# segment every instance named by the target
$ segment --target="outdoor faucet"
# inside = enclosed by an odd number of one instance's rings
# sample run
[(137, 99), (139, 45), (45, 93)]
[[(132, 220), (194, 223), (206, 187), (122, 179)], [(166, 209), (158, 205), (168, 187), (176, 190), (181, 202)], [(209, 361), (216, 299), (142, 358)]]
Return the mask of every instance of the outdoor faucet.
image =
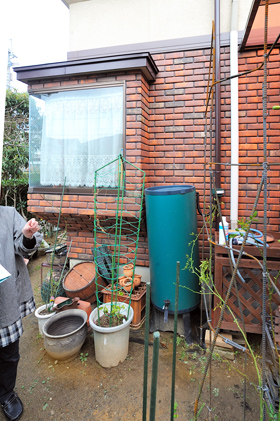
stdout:
[(168, 321), (168, 307), (170, 304), (170, 300), (164, 300), (164, 308), (163, 306), (164, 312), (164, 323), (167, 323)]

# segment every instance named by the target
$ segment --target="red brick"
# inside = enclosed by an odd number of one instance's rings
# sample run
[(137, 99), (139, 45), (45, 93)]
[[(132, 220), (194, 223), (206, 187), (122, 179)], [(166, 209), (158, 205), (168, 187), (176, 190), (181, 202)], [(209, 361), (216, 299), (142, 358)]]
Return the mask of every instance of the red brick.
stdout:
[[(117, 80), (126, 80), (127, 109), (126, 120), (126, 147), (128, 160), (141, 166), (146, 172), (146, 186), (163, 184), (194, 183), (202, 192), (204, 183), (203, 177), (205, 156), (209, 159), (209, 103), (208, 114), (207, 152), (204, 151), (204, 118), (210, 49), (205, 50), (187, 51), (152, 55), (160, 71), (155, 81), (149, 85), (141, 73), (126, 72), (110, 74), (110, 78)], [(240, 163), (258, 165), (263, 159), (262, 91), (263, 69), (239, 78), (239, 99)], [(63, 221), (69, 226), (69, 238), (75, 238), (75, 248), (83, 250), (79, 255), (92, 257), (90, 249), (93, 243), (92, 234), (94, 211), (94, 194), (86, 196), (68, 195), (64, 197), (64, 206), (69, 205), (69, 213), (63, 213)], [(271, 163), (278, 163), (280, 154), (279, 145), (279, 113), (271, 109), (272, 105), (279, 104), (279, 49), (273, 55), (268, 66), (268, 111), (267, 126), (269, 159)], [(239, 208), (240, 216), (245, 216), (251, 209), (262, 172), (262, 167), (240, 167), (240, 204)], [(221, 103), (222, 127), (221, 138), (223, 162), (230, 162), (230, 83), (221, 86)], [(61, 197), (29, 194), (29, 208), (41, 215), (45, 212), (49, 219), (56, 220)], [(279, 169), (270, 167), (269, 172), (269, 190), (272, 202), (268, 210), (269, 228), (279, 232), (279, 222), (275, 213), (279, 197)], [(239, 54), (239, 72), (254, 68), (262, 61), (263, 51), (248, 51)], [(222, 167), (221, 182), (225, 189), (224, 206), (227, 213), (229, 211), (230, 167)], [(221, 77), (229, 75), (229, 47), (221, 47)], [(137, 262), (144, 265), (148, 262), (147, 245), (139, 250)], [(108, 212), (106, 200), (98, 204), (98, 214)], [(91, 80), (97, 80), (90, 75), (83, 79), (79, 79), (77, 83), (86, 83)], [(202, 113), (203, 116), (186, 118), (184, 113)], [(206, 166), (206, 180), (209, 184), (209, 165)], [(74, 84), (74, 79), (67, 78), (66, 84)], [(77, 258), (79, 254), (72, 250), (70, 256)], [(99, 79), (104, 81), (108, 75), (104, 74)], [(59, 86), (62, 79), (54, 82)], [(40, 209), (39, 202), (45, 207)], [(77, 232), (73, 236), (71, 230)], [(213, 146), (215, 141), (213, 132)], [(77, 213), (72, 213), (75, 208)], [(39, 81), (41, 85), (45, 82)]]

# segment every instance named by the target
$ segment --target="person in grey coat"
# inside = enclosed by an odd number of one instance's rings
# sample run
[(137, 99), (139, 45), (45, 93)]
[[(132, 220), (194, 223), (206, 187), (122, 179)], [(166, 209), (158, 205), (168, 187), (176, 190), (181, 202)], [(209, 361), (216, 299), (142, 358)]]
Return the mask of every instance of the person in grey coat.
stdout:
[(10, 276), (5, 280), (0, 283), (0, 403), (7, 420), (15, 421), (21, 417), (23, 410), (23, 405), (20, 399), (15, 392), (14, 389), (16, 383), (17, 369), (20, 356), (19, 353), (19, 339), (23, 332), (22, 322), (22, 318), (35, 310), (35, 303), (27, 266), (24, 259), (28, 258), (29, 254), (36, 250), (39, 246), (42, 240), (42, 234), (38, 233), (39, 227), (38, 223), (34, 218), (26, 222), (22, 216), (12, 207), (4, 206), (0, 206), (0, 264), (9, 272)]

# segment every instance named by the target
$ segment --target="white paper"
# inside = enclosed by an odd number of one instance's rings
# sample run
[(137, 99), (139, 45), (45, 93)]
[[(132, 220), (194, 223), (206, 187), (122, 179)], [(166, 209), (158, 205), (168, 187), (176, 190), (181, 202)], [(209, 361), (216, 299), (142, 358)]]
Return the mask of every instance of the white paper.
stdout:
[(4, 281), (10, 277), (11, 275), (0, 263), (0, 283)]

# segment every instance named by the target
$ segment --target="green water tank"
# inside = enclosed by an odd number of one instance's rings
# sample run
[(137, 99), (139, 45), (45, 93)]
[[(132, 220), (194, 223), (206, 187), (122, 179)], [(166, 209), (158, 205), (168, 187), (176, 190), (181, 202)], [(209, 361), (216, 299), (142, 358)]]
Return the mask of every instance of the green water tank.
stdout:
[(145, 192), (149, 255), (149, 259), (151, 282), (151, 300), (153, 305), (159, 310), (163, 311), (167, 301), (168, 308), (168, 312), (174, 313), (175, 307), (175, 293), (176, 271), (177, 260), (180, 262), (180, 280), (178, 313), (181, 314), (189, 312), (195, 309), (200, 303), (199, 284), (198, 277), (187, 269), (184, 270), (187, 260), (187, 255), (192, 255), (194, 267), (199, 267), (199, 262), (198, 243), (196, 242), (193, 251), (190, 244), (195, 238), (197, 231), (196, 194), (194, 186), (188, 185), (174, 185), (172, 186), (161, 186), (146, 188)]

